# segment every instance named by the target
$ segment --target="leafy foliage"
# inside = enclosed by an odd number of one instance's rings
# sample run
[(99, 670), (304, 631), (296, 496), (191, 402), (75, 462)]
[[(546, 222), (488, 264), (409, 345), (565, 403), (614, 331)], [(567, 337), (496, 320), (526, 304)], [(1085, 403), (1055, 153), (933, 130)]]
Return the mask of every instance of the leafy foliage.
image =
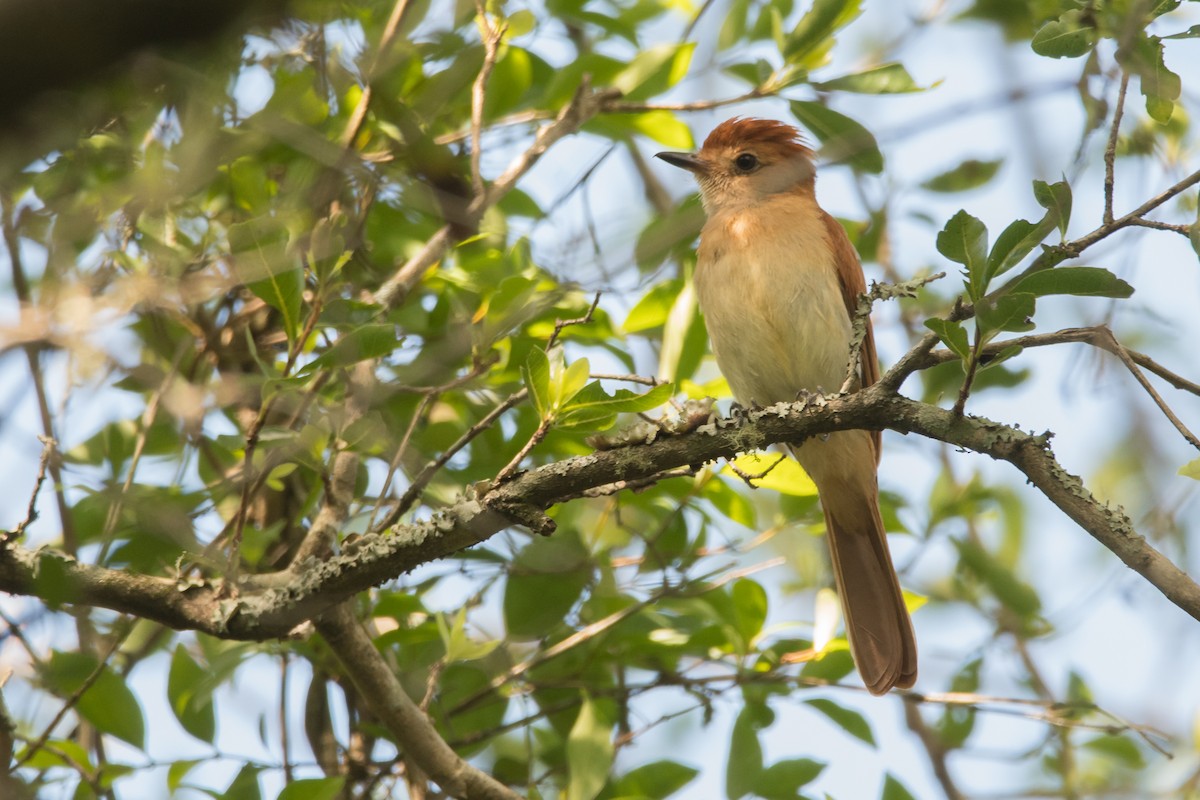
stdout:
[[(120, 608), (64, 607), (69, 571), (77, 562), (174, 582), (182, 599), (198, 585), (224, 581), (229, 593), (287, 593), (280, 571), (404, 522), (422, 520), (523, 470), (590, 453), (589, 435), (642, 423), (651, 437), (693, 420), (680, 401), (730, 394), (712, 367), (694, 293), (694, 242), (704, 214), (694, 195), (675, 204), (644, 160), (646, 144), (690, 150), (705, 127), (677, 104), (717, 70), (745, 94), (699, 99), (702, 110), (773, 98), (745, 113), (788, 114), (819, 142), (826, 166), (864, 187), (862, 218), (844, 220), (870, 271), (894, 274), (889, 238), (902, 190), (931, 205), (976, 201), (1019, 166), (1009, 152), (918, 170), (924, 182), (887, 186), (894, 162), (873, 102), (902, 105), (941, 85), (898, 61), (910, 32), (868, 60), (845, 58), (854, 22), (874, 4), (852, 0), (748, 0), (692, 5), (670, 2), (348, 3), (292, 3), (281, 20), (246, 23), (196, 51), (138, 56), (63, 107), (29, 118), (46, 136), (4, 132), (0, 203), (14, 295), (0, 340), (26, 383), (60, 448), (46, 456), (38, 520), (14, 525), (3, 546), (53, 547), (12, 616), (28, 659), (16, 682), (37, 702), (7, 703), (18, 730), (12, 790), (96, 798), (196, 793), (221, 798), (384, 797), (425, 780), (419, 765), (320, 637), (245, 643), (172, 630)], [(838, 777), (815, 743), (787, 734), (795, 718), (832, 731), (846, 754), (895, 741), (889, 722), (850, 703), (851, 659), (828, 594), (806, 595), (824, 584), (815, 487), (794, 461), (750, 453), (724, 466), (695, 464), (638, 485), (619, 480), (547, 510), (558, 531), (545, 538), (515, 528), (357, 597), (378, 651), (454, 752), (526, 796), (600, 800), (710, 795), (722, 768), (727, 798), (816, 798)], [(921, 371), (916, 392), (928, 403), (1030, 383), (1012, 334), (1051, 331), (1050, 297), (1070, 296), (1089, 309), (1133, 296), (1136, 280), (1114, 260), (1078, 265), (1094, 205), (1077, 196), (1078, 171), (1031, 186), (1041, 218), (990, 225), (968, 211), (922, 219), (929, 248), (906, 263), (957, 264), (963, 291), (934, 289), (900, 306), (909, 333), (933, 332), (955, 361)], [(1054, 629), (1041, 585), (1026, 575), (1025, 495), (932, 457), (933, 488), (883, 496), (887, 524), (943, 560), (912, 578), (936, 610), (966, 610), (985, 635), (957, 638), (950, 666), (931, 669), (930, 692), (980, 693), (996, 655), (980, 641), (1030, 643)], [(975, 2), (940, 20), (952, 30), (983, 20), (1028, 53), (1076, 66), (1087, 137), (1110, 121), (1118, 74), (1136, 82), (1145, 114), (1128, 102), (1125, 128), (1112, 127), (1115, 163), (1186, 151), (1189, 125), (1179, 52), (1178, 3)], [(1081, 795), (1149, 786), (1159, 758), (1073, 674), (1062, 698), (1026, 663), (1015, 708), (1040, 707), (1054, 724), (1044, 764), (1022, 749), (1021, 787)], [(973, 700), (913, 712), (931, 756), (975, 746), (986, 703)], [(597, 234), (577, 231), (599, 174), (617, 162), (632, 164), (620, 201), (625, 217)], [(877, 776), (883, 798), (911, 798), (909, 772)], [(692, 744), (716, 734), (719, 747), (661, 746), (658, 727)], [(157, 728), (177, 723), (187, 743), (163, 752)], [(4, 432), (17, 454), (31, 446), (16, 424)]]

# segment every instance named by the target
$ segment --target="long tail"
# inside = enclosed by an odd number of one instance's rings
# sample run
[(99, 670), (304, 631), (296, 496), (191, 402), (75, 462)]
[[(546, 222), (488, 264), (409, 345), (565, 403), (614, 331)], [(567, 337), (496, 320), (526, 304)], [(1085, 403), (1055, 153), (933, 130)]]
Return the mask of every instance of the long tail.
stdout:
[(873, 445), (867, 432), (851, 431), (832, 434), (827, 441), (811, 440), (793, 450), (818, 487), (825, 514), (827, 536), (836, 583), (841, 600), (852, 652), (863, 681), (871, 693), (880, 695), (894, 687), (911, 688), (918, 672), (915, 636), (889, 552), (879, 508)]

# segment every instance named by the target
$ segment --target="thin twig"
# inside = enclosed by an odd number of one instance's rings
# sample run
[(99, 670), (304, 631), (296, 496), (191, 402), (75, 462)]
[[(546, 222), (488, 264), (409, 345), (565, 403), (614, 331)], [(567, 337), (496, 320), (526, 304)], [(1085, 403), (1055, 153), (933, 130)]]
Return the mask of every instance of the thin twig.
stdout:
[(475, 197), (482, 197), (486, 191), (481, 170), (483, 111), (486, 98), (486, 86), (497, 59), (498, 47), (506, 27), (505, 25), (493, 26), (489, 20), (483, 0), (476, 0), (477, 24), (479, 28), (484, 49), (484, 57), (483, 62), (472, 86), (471, 125), (471, 149), (470, 158), (472, 181)]
[(1118, 357), (1163, 413), (1189, 444), (1200, 450), (1200, 441), (1173, 412), (1139, 368), (1131, 356), (1119, 342), (1108, 328), (1099, 328), (1097, 334), (1108, 337), (1108, 344), (1105, 348)]
[(1104, 192), (1104, 198), (1105, 202), (1103, 216), (1104, 223), (1109, 224), (1113, 222), (1114, 188), (1114, 165), (1120, 125), (1123, 115), (1129, 78), (1129, 74), (1122, 70), (1119, 91), (1113, 118), (1104, 156), (1105, 169)]
[(349, 149), (360, 131), (365, 119), (373, 94), (373, 80), (376, 72), (388, 54), (409, 7), (409, 0), (397, 0), (382, 33), (379, 45), (368, 68), (359, 100), (352, 112), (340, 139), (343, 149)]
[(115, 625), (109, 645), (91, 672), (74, 692), (69, 696), (50, 722), (36, 740), (28, 746), (12, 768), (15, 770), (26, 764), (46, 743), (64, 717), (74, 708), (81, 698), (97, 681), (107, 666), (108, 662), (123, 643), (134, 627), (129, 618), (122, 618), (119, 625)]
[(932, 282), (945, 277), (946, 272), (939, 272), (934, 274), (895, 284), (873, 281), (869, 291), (858, 296), (855, 310), (852, 320), (852, 332), (849, 357), (845, 378), (839, 392), (844, 394), (850, 391), (859, 383), (863, 344), (866, 338), (867, 324), (875, 302), (905, 297), (916, 297), (919, 289)]
[(30, 497), (25, 517), (13, 530), (0, 532), (0, 548), (13, 540), (19, 540), (24, 534), (29, 525), (33, 523), (38, 517), (37, 502), (47, 474), (47, 467), (57, 448), (57, 441), (40, 434), (37, 439), (42, 442), (43, 447), (35, 480), (35, 485)]
[(601, 296), (601, 292), (596, 292), (593, 300), (586, 313), (582, 316), (576, 318), (564, 320), (560, 319), (556, 320), (554, 329), (546, 344), (545, 349), (547, 352), (553, 347), (562, 331), (566, 328), (572, 326), (589, 324), (592, 320)]
[(528, 389), (521, 389), (510, 396), (462, 434), (453, 444), (436, 459), (425, 467), (408, 488), (388, 517), (373, 530), (383, 530), (397, 523), (402, 515), (407, 512), (437, 472), (458, 452), (476, 437), (489, 428), (504, 413), (525, 400), (528, 395)]
[(609, 380), (629, 382), (654, 387), (664, 384), (666, 381), (655, 377), (632, 374), (591, 373), (590, 377), (599, 380)]
[(949, 770), (947, 762), (948, 751), (937, 734), (929, 728), (922, 717), (916, 701), (906, 695), (904, 705), (905, 720), (908, 727), (915, 734), (925, 750), (936, 778), (948, 800), (964, 800), (964, 796), (955, 784)]
[(497, 474), (494, 480), (496, 484), (502, 483), (510, 478), (516, 471), (524, 457), (545, 438), (551, 428), (551, 420), (542, 420), (534, 432), (526, 442), (512, 458)]

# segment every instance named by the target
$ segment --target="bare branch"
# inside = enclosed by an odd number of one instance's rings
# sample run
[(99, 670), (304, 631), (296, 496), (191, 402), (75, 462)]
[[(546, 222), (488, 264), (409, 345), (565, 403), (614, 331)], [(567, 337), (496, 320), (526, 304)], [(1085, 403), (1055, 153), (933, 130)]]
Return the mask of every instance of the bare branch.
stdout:
[(1104, 192), (1105, 202), (1103, 216), (1103, 222), (1107, 224), (1113, 223), (1114, 165), (1120, 125), (1123, 115), (1129, 79), (1129, 74), (1122, 70), (1118, 96), (1104, 156), (1105, 169)]
[(317, 628), (361, 695), (370, 699), (372, 712), (380, 718), (394, 737), (401, 751), (451, 797), (475, 800), (522, 800), (518, 794), (458, 756), (440, 735), (430, 719), (410, 698), (362, 625), (355, 617), (352, 604), (342, 602), (316, 621)]

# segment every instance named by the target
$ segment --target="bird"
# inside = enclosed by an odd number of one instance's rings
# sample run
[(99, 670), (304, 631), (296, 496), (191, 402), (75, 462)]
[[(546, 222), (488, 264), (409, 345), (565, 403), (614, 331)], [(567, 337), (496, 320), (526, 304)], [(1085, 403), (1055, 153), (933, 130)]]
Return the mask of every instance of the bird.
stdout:
[[(713, 129), (698, 152), (660, 152), (655, 157), (690, 172), (698, 182), (706, 219), (700, 234), (693, 284), (716, 361), (740, 406), (751, 407), (794, 401), (804, 394), (841, 386), (848, 370), (855, 304), (867, 285), (858, 255), (840, 223), (817, 204), (814, 155), (795, 126), (769, 119), (733, 117)], [(913, 686), (918, 671), (915, 634), (888, 547), (878, 500), (877, 469), (881, 452), (879, 431), (847, 430), (790, 445), (790, 450), (817, 486), (824, 515), (832, 567), (854, 660), (867, 690), (876, 695)], [(874, 336), (868, 317), (856, 389), (868, 386), (880, 378)]]

